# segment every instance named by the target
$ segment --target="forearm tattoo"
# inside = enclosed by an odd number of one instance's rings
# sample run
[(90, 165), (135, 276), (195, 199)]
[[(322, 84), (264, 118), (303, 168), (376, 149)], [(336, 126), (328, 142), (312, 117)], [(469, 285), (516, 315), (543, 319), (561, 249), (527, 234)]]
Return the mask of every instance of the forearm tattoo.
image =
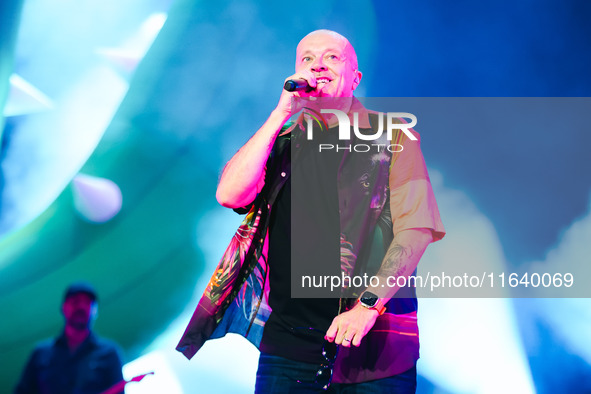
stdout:
[(397, 277), (405, 274), (406, 262), (412, 258), (412, 249), (408, 246), (403, 246), (394, 241), (390, 246), (387, 251), (383, 262), (377, 275), (379, 276), (386, 277), (392, 276)]

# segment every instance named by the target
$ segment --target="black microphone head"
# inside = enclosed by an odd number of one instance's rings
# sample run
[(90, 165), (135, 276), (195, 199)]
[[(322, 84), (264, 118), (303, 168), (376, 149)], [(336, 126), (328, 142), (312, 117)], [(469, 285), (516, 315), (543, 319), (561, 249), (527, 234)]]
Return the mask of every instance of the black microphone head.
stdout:
[(285, 82), (284, 87), (285, 90), (291, 92), (296, 91), (297, 87), (297, 83), (296, 82), (292, 80), (289, 80)]

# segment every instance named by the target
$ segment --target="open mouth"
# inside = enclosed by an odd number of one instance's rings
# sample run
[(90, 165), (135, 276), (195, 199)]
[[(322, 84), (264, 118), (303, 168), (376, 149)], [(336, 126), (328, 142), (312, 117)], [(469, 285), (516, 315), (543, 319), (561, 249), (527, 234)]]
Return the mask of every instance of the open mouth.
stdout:
[(332, 81), (329, 78), (325, 77), (321, 77), (316, 79), (317, 85), (319, 87), (321, 87), (330, 82)]

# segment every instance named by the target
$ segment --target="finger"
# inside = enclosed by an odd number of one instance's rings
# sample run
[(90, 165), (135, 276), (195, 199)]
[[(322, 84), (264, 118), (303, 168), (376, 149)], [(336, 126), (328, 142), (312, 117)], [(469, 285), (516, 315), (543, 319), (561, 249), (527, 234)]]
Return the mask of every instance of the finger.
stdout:
[(341, 345), (344, 347), (351, 347), (351, 346), (353, 339), (352, 339), (355, 335), (351, 333), (345, 333), (343, 336), (343, 340)]
[(316, 76), (310, 71), (308, 70), (304, 70), (300, 73), (301, 75), (301, 77), (307, 81), (309, 86), (313, 87), (311, 88), (316, 88), (317, 86)]
[(345, 346), (345, 342), (347, 348), (350, 344), (350, 341), (344, 341), (345, 338), (350, 339), (350, 338), (345, 336), (345, 335), (347, 331), (348, 325), (345, 325), (341, 322), (338, 327), (338, 330), (335, 341), (336, 344)]
[(341, 345), (343, 340), (343, 332), (344, 334), (342, 327), (338, 327), (337, 330), (336, 336), (335, 337), (335, 341), (334, 341), (337, 345)]
[(324, 338), (330, 342), (333, 342), (335, 339), (337, 335), (338, 329), (338, 324), (336, 321), (336, 317), (327, 331), (327, 332)]
[(367, 325), (364, 327), (360, 327), (360, 330), (357, 330), (354, 338), (350, 338), (352, 339), (351, 344), (354, 346), (359, 347), (362, 340), (367, 334), (370, 330), (373, 325), (374, 324), (369, 324), (371, 325)]
[(352, 337), (351, 344), (352, 346), (359, 347), (362, 339), (363, 339), (364, 335), (363, 333), (357, 332), (353, 338)]

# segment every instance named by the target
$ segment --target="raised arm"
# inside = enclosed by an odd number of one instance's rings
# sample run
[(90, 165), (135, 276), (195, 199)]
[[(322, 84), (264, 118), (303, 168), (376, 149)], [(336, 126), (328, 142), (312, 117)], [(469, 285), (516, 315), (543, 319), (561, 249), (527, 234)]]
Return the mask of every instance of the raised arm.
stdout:
[[(225, 207), (234, 208), (244, 207), (253, 201), (264, 185), (265, 171), (265, 165), (277, 136), (284, 125), (293, 113), (292, 104), (292, 97), (306, 96), (303, 92), (288, 92), (283, 90), (277, 106), (263, 125), (251, 138), (232, 158), (225, 166), (217, 188), (216, 197), (219, 203)], [(316, 86), (316, 81), (314, 76), (309, 70), (294, 74), (286, 79), (306, 79), (310, 86)]]
[(277, 136), (284, 124), (289, 119), (289, 115), (274, 110), (263, 125), (251, 138), (232, 158), (226, 165), (219, 182), (216, 194), (217, 201), (222, 205), (229, 208), (236, 208), (245, 206), (251, 203), (264, 186), (265, 165)]

